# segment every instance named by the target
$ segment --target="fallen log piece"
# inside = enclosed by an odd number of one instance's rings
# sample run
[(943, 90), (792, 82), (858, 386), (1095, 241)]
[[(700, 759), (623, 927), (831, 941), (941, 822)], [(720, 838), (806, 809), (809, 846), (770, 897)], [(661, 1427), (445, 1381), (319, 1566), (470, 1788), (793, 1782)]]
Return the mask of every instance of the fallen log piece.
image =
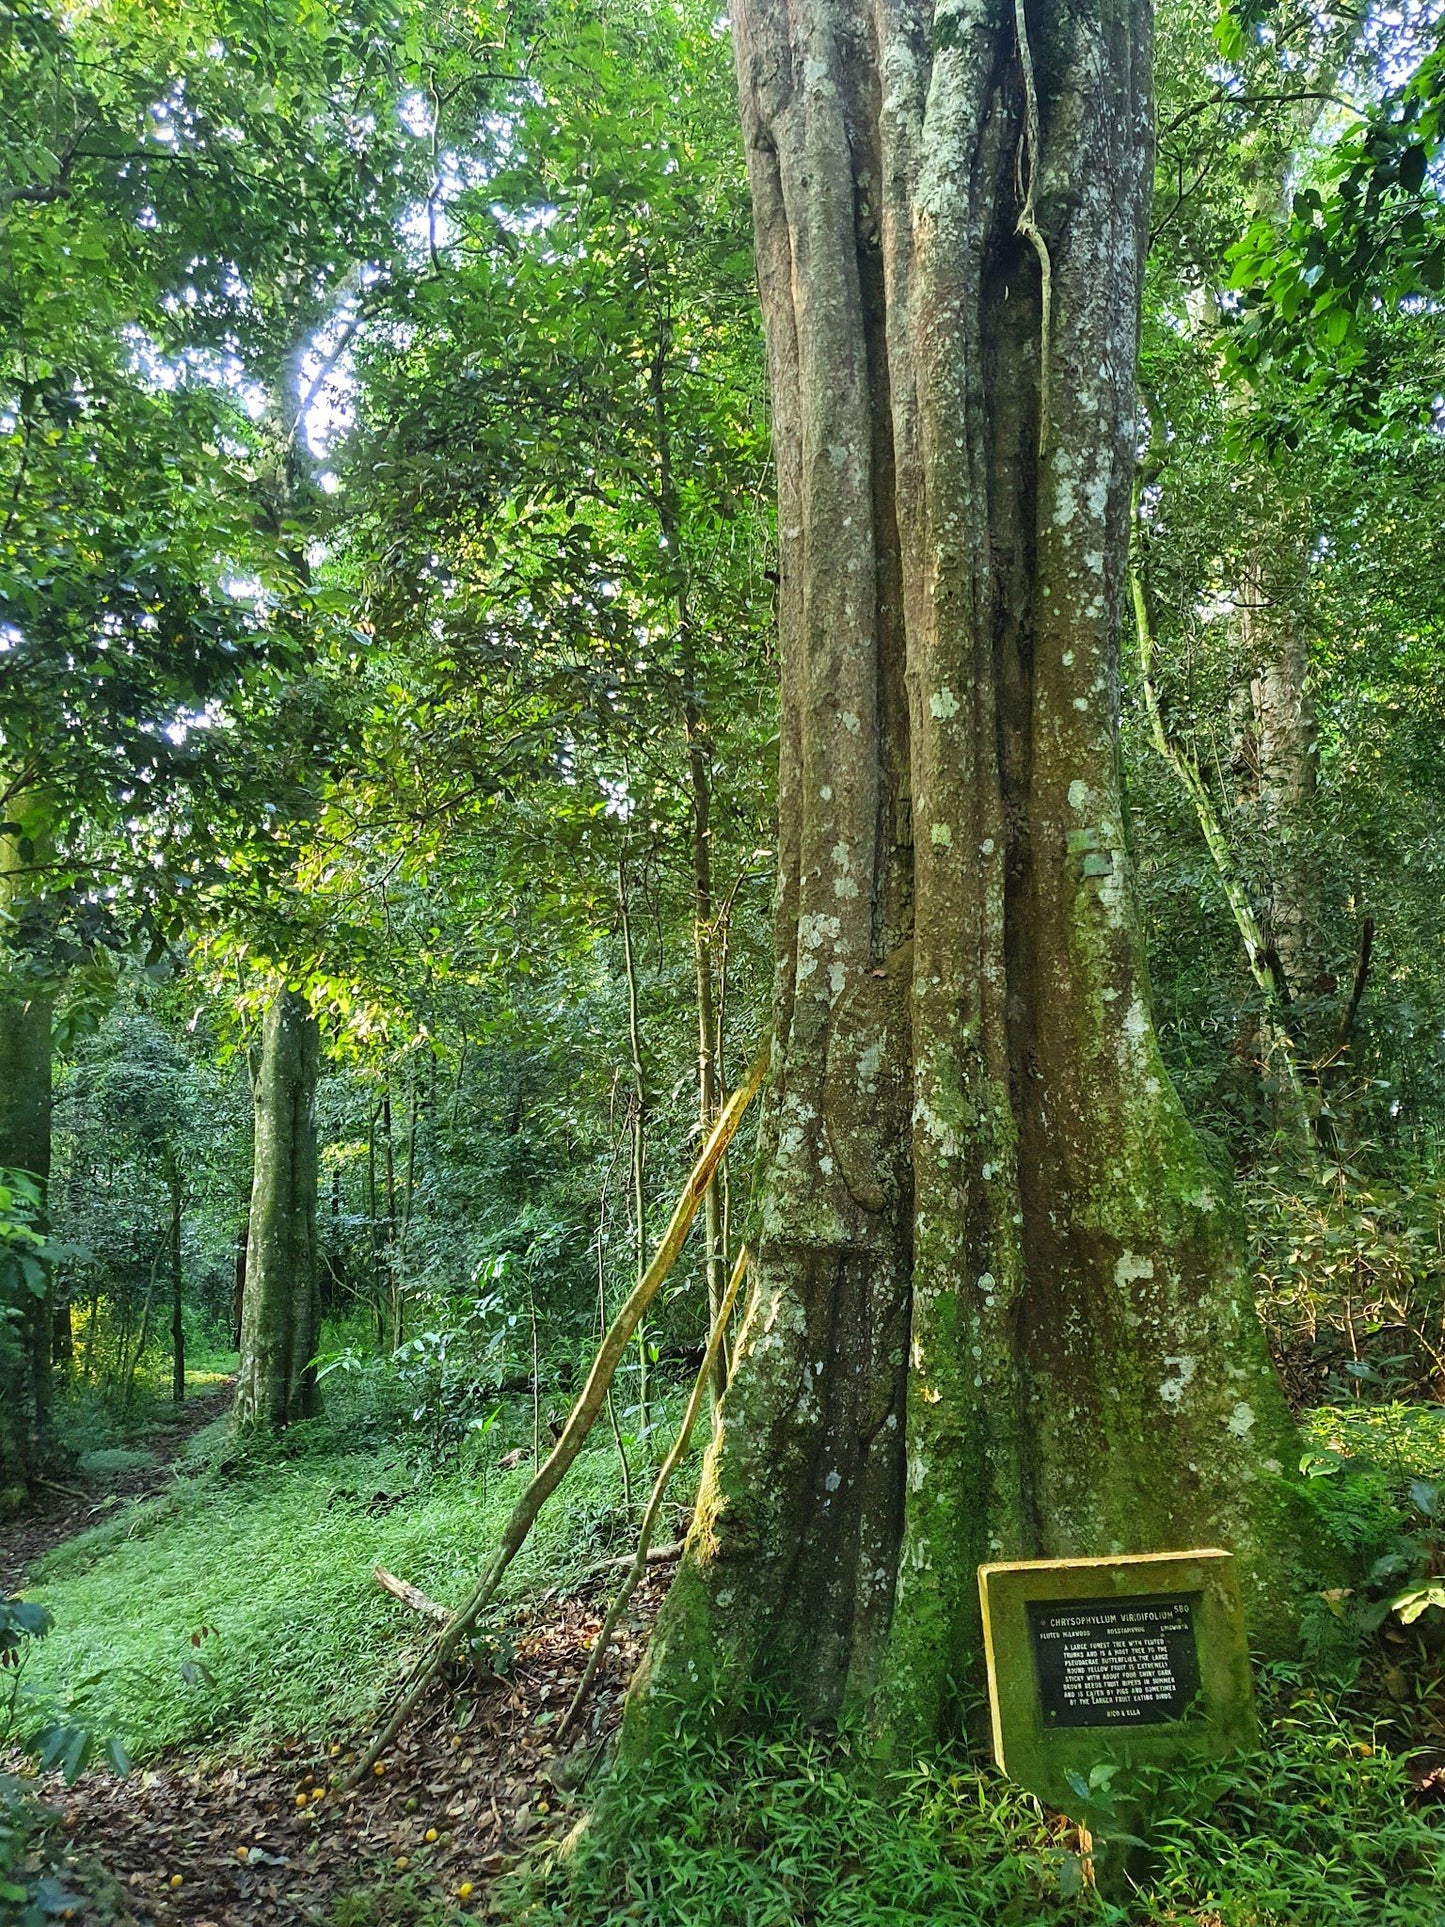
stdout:
[(449, 1616), (448, 1610), (430, 1598), (409, 1582), (396, 1576), (379, 1563), (373, 1570), (374, 1579), (380, 1588), (414, 1610), (439, 1623), (446, 1623)]

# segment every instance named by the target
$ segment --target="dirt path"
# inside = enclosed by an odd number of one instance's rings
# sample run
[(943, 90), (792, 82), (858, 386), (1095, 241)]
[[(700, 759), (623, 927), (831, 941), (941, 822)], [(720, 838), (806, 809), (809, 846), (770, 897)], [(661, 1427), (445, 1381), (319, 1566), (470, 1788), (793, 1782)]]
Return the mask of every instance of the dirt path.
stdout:
[[(522, 1853), (571, 1827), (670, 1578), (673, 1560), (650, 1570), (618, 1635), (579, 1738), (560, 1752), (551, 1735), (579, 1679), (608, 1598), (604, 1577), (565, 1597), (549, 1592), (511, 1620), (516, 1655), (501, 1679), (482, 1691), (469, 1669), (439, 1683), (428, 1713), (398, 1744), (371, 1785), (352, 1795), (339, 1787), (365, 1735), (345, 1736), (320, 1750), (312, 1740), (280, 1746), (253, 1763), (195, 1748), (165, 1754), (121, 1780), (97, 1770), (68, 1788), (54, 1775), (35, 1788), (54, 1813), (47, 1844), (80, 1898), (76, 1919), (125, 1927), (302, 1927), (331, 1922), (340, 1897), (383, 1883), (393, 1896), (385, 1920), (403, 1923), (427, 1903), (450, 1902), (458, 1921), (486, 1913), (488, 1890)], [(166, 1489), (190, 1438), (225, 1411), (233, 1391), (229, 1382), (195, 1396), (160, 1422), (146, 1440), (156, 1463), (84, 1481), (88, 1494), (41, 1488), (32, 1507), (0, 1531), (0, 1594), (19, 1588), (34, 1561), (122, 1504)]]
[(620, 1631), (580, 1742), (560, 1754), (550, 1736), (575, 1687), (606, 1604), (602, 1581), (569, 1598), (546, 1597), (515, 1619), (516, 1657), (508, 1677), (480, 1694), (471, 1676), (440, 1683), (429, 1716), (397, 1745), (372, 1786), (348, 1795), (337, 1786), (354, 1755), (348, 1748), (296, 1744), (249, 1765), (228, 1759), (208, 1763), (199, 1753), (165, 1756), (124, 1780), (93, 1774), (69, 1789), (51, 1782), (40, 1789), (57, 1810), (59, 1839), (80, 1858), (97, 1861), (120, 1886), (127, 1911), (110, 1917), (153, 1927), (254, 1927), (331, 1922), (338, 1898), (380, 1882), (394, 1890), (388, 1920), (405, 1921), (428, 1900), (454, 1902), (458, 1919), (486, 1913), (488, 1888), (525, 1850), (570, 1828), (585, 1796), (585, 1778), (620, 1715), (623, 1694), (671, 1575), (671, 1565), (655, 1567), (638, 1591), (630, 1624)]
[(153, 1453), (157, 1462), (117, 1472), (99, 1473), (89, 1478), (76, 1474), (63, 1485), (36, 1484), (27, 1509), (0, 1525), (0, 1598), (20, 1590), (28, 1570), (43, 1554), (97, 1523), (120, 1504), (164, 1490), (170, 1483), (173, 1467), (196, 1432), (225, 1413), (233, 1395), (233, 1381), (229, 1379), (188, 1396), (180, 1407), (167, 1407), (146, 1436), (145, 1449)]

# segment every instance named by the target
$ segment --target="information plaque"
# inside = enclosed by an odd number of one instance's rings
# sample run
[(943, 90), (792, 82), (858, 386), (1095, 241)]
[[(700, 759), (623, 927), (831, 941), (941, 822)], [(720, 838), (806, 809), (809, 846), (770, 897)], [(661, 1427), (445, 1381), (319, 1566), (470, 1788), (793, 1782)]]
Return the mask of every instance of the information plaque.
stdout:
[(1194, 1621), (1200, 1594), (1177, 1594), (1126, 1600), (1100, 1598), (1066, 1602), (1031, 1601), (1027, 1605), (1042, 1714), (1045, 1726), (1111, 1726), (1159, 1724), (1184, 1717), (1201, 1688)]
[(1223, 1755), (1252, 1743), (1255, 1732), (1251, 1680), (1240, 1599), (1229, 1552), (1209, 1549), (1099, 1559), (995, 1563), (979, 1568), (996, 1760), (1009, 1776), (1066, 1812), (1077, 1797), (1073, 1782), (1101, 1763), (1169, 1765), (1191, 1757)]

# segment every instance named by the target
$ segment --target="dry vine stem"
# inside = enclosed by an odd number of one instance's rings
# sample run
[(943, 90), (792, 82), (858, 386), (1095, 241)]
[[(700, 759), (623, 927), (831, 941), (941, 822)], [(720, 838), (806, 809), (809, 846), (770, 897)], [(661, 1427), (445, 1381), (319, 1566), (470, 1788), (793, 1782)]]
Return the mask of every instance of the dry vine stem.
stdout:
[(1052, 290), (1052, 263), (1047, 244), (1037, 223), (1036, 200), (1041, 134), (1039, 105), (1024, 0), (1014, 0), (1017, 49), (1024, 87), (1025, 115), (1021, 159), (1023, 202), (1015, 231), (1029, 240), (1039, 261), (1040, 277), (1039, 453), (1041, 460), (1046, 451), (1049, 408)]
[(746, 1271), (748, 1254), (745, 1246), (740, 1250), (733, 1272), (710, 1333), (704, 1357), (674, 1443), (660, 1469), (640, 1526), (637, 1548), (630, 1567), (606, 1615), (574, 1697), (558, 1729), (559, 1740), (570, 1729), (605, 1658), (616, 1624), (647, 1568), (650, 1541), (669, 1483), (686, 1451), (701, 1406), (709, 1388), (713, 1366), (719, 1354), (728, 1320)]
[(746, 1109), (762, 1084), (770, 1058), (770, 1045), (765, 1042), (743, 1083), (732, 1093), (691, 1172), (653, 1260), (613, 1322), (597, 1352), (586, 1383), (553, 1450), (515, 1505), (497, 1550), (466, 1600), (449, 1618), (429, 1656), (414, 1669), (400, 1703), (380, 1735), (369, 1746), (346, 1786), (356, 1788), (406, 1725), (428, 1687), (494, 1595), (501, 1578), (526, 1539), (542, 1507), (575, 1460), (604, 1403), (614, 1372), (639, 1322), (674, 1264), (708, 1187)]

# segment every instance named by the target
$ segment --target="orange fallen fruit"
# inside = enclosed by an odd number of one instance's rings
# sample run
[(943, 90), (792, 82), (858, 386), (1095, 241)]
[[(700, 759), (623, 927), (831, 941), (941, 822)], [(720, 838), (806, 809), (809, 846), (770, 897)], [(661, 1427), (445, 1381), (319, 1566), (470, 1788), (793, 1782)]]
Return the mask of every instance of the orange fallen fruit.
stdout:
[(426, 1830), (424, 1837), (425, 1841), (429, 1844), (437, 1841), (439, 1837), (437, 1829), (433, 1827)]
[(464, 1901), (468, 1900), (474, 1891), (474, 1885), (469, 1881), (461, 1884), (456, 1890), (457, 1898)]
[(398, 1871), (406, 1871), (409, 1867), (410, 1863), (408, 1855), (403, 1854), (396, 1857), (394, 1864)]
[(183, 1884), (183, 1876), (178, 1873), (172, 1875), (169, 1880), (169, 1885), (172, 1890), (180, 1888)]
[(385, 1770), (384, 1762), (378, 1761), (374, 1763), (372, 1770), (375, 1775), (379, 1776), (384, 1774)]

